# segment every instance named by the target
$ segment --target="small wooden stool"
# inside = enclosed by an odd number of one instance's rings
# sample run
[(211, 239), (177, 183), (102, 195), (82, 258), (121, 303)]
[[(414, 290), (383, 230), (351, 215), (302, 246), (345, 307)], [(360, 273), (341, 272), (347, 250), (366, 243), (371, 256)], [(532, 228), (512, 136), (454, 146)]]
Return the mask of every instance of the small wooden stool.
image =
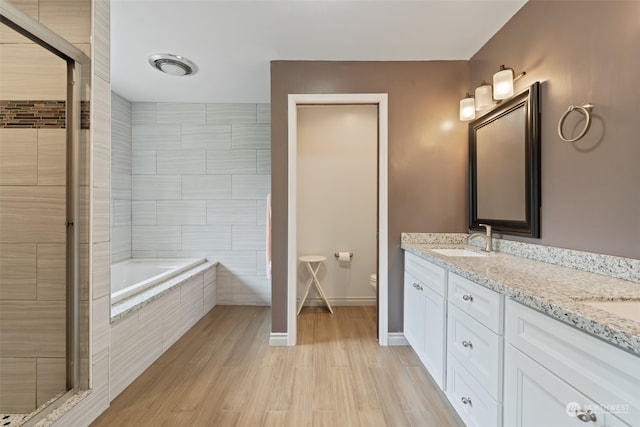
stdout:
[(330, 312), (333, 313), (332, 309), (317, 277), (317, 273), (322, 262), (326, 260), (326, 256), (318, 256), (313, 255), (309, 256), (302, 256), (297, 259), (301, 262), (304, 263), (310, 275), (306, 285), (306, 289), (298, 307), (297, 314), (299, 314), (307, 297), (312, 284), (314, 284), (317, 290)]

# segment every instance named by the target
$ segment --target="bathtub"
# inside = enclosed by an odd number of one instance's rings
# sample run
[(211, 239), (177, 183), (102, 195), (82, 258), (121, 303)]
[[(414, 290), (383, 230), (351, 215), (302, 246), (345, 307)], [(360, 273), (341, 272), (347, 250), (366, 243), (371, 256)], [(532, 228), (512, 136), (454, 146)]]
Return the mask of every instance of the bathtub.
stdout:
[(197, 266), (206, 262), (205, 258), (199, 259), (130, 259), (111, 264), (111, 304), (114, 304), (157, 285), (185, 272)]

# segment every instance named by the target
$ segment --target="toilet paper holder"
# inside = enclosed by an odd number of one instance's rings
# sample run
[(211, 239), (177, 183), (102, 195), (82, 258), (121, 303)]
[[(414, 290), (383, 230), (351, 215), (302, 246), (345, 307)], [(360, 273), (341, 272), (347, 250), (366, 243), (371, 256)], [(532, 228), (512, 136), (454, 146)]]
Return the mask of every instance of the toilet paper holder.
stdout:
[[(339, 258), (340, 254), (339, 252), (335, 252), (334, 254), (335, 258)], [(351, 252), (349, 252), (349, 257), (351, 258), (353, 257), (353, 253)]]

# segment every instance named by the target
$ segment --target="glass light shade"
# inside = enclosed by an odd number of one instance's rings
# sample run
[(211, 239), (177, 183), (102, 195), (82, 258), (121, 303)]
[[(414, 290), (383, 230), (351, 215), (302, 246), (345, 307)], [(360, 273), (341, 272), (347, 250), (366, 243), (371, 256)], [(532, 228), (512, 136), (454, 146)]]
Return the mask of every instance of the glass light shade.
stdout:
[(492, 90), (492, 86), (484, 82), (480, 86), (475, 89), (475, 105), (476, 111), (483, 110), (493, 106)]
[(474, 98), (467, 94), (467, 96), (460, 101), (460, 121), (469, 121), (475, 118), (475, 111), (476, 111)]
[(509, 69), (505, 69), (501, 66), (501, 70), (495, 73), (493, 77), (493, 99), (500, 100), (509, 98), (514, 94), (513, 75), (513, 70)]

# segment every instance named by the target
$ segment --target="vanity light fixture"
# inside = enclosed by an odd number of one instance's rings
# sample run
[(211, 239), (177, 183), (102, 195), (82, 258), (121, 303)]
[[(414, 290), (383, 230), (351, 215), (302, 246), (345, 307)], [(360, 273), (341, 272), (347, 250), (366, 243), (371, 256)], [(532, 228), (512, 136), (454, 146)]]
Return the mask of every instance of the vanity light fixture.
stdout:
[(503, 65), (501, 65), (499, 71), (493, 75), (493, 98), (496, 100), (500, 100), (507, 99), (513, 96), (514, 92), (514, 82), (526, 74), (524, 71), (517, 76), (514, 77), (513, 69), (507, 68)]
[(493, 106), (492, 86), (483, 80), (480, 86), (475, 89), (475, 107), (476, 111), (480, 111), (488, 108)]
[(469, 121), (474, 119), (476, 110), (475, 101), (473, 97), (468, 92), (464, 98), (460, 100), (460, 106), (459, 117), (461, 121)]

